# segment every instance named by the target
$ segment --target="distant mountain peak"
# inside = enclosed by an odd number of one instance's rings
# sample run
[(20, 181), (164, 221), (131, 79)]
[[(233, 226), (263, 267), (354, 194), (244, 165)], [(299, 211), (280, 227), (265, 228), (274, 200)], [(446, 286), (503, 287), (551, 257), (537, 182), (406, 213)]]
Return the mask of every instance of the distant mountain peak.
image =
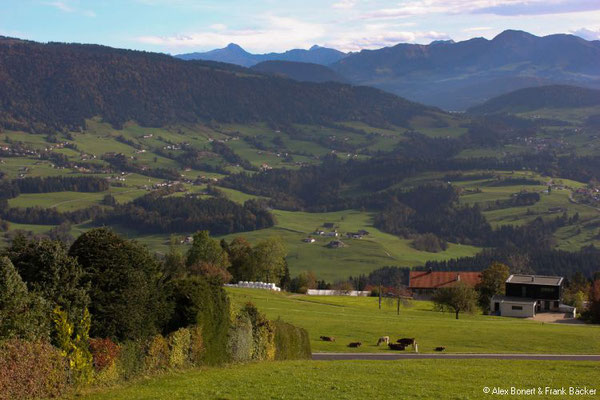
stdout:
[(535, 38), (536, 36), (527, 32), (520, 30), (510, 30), (510, 29), (502, 32), (492, 39), (495, 41), (511, 41), (518, 40)]
[(317, 50), (322, 48), (321, 46), (314, 44), (316, 45), (314, 45), (308, 50), (311, 51)]
[(235, 43), (230, 43), (224, 48), (228, 50), (235, 51), (246, 52), (241, 46)]

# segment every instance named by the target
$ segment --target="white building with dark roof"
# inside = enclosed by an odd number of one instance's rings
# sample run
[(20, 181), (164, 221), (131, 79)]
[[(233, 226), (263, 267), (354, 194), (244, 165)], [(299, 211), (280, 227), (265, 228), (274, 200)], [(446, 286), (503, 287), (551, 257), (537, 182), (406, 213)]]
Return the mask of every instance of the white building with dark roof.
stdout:
[(561, 304), (564, 278), (556, 276), (524, 275), (515, 274), (509, 276), (505, 283), (506, 291), (506, 295), (496, 295), (491, 299), (490, 310), (492, 315), (496, 315), (514, 317), (534, 317), (537, 313), (546, 312), (562, 312), (575, 313), (575, 309)]

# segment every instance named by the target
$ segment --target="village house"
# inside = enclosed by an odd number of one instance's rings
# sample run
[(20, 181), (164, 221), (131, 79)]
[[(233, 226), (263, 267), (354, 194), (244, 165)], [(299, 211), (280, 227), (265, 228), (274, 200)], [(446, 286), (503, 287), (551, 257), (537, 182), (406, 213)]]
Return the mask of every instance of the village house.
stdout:
[(471, 287), (474, 287), (481, 282), (481, 272), (445, 271), (429, 271), (410, 271), (409, 276), (409, 284), (408, 288), (412, 292), (413, 298), (420, 300), (430, 300), (437, 289), (446, 287), (450, 287), (461, 282)]
[(533, 317), (537, 314), (543, 312), (564, 312), (575, 316), (576, 310), (572, 307), (561, 304), (564, 278), (556, 276), (524, 275), (519, 275), (515, 274), (509, 276), (505, 283), (506, 295), (496, 295), (491, 299), (490, 310), (492, 315), (506, 316), (511, 317)]

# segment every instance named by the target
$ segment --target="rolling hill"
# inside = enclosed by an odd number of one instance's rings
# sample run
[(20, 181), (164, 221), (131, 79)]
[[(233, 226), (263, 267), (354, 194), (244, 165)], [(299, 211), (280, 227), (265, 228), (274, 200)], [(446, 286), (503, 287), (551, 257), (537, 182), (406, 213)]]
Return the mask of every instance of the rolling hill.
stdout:
[(266, 61), (255, 65), (251, 69), (258, 72), (284, 77), (299, 81), (320, 83), (327, 82), (333, 82), (348, 83), (347, 80), (326, 66), (310, 63), (283, 61)]
[(424, 103), (451, 110), (462, 110), (504, 93), (526, 87), (554, 84), (565, 84), (594, 87), (600, 87), (600, 47), (597, 41), (587, 41), (577, 36), (561, 34), (539, 37), (525, 32), (508, 30), (491, 40), (476, 38), (461, 42), (437, 41), (429, 45), (403, 44), (377, 50), (366, 50), (350, 55), (330, 67), (353, 83), (373, 86)]
[(596, 106), (600, 106), (600, 90), (564, 85), (553, 85), (549, 86), (535, 87), (522, 89), (493, 98), (478, 106), (473, 107), (469, 109), (469, 113), (476, 114), (513, 113), (517, 113), (533, 111), (544, 108), (576, 108)]
[(0, 102), (3, 106), (0, 112), (0, 125), (6, 128), (34, 131), (79, 130), (85, 126), (85, 119), (99, 116), (117, 128), (128, 121), (135, 121), (144, 126), (164, 126), (177, 123), (196, 123), (202, 121), (296, 123), (324, 123), (330, 121), (361, 121), (379, 125), (406, 125), (409, 118), (437, 111), (376, 89), (365, 87), (353, 87), (336, 83), (319, 84), (305, 83), (257, 73), (240, 67), (201, 61), (188, 62), (161, 54), (115, 49), (103, 46), (53, 43), (46, 44), (2, 38), (0, 43)]
[(325, 48), (315, 45), (308, 50), (300, 49), (294, 49), (281, 53), (253, 54), (246, 51), (238, 45), (233, 43), (222, 49), (217, 49), (203, 53), (199, 52), (177, 55), (176, 57), (186, 60), (208, 60), (234, 64), (249, 67), (265, 61), (272, 61), (274, 60), (283, 61), (313, 63), (323, 65), (328, 65), (334, 63), (347, 56), (347, 54), (334, 49)]

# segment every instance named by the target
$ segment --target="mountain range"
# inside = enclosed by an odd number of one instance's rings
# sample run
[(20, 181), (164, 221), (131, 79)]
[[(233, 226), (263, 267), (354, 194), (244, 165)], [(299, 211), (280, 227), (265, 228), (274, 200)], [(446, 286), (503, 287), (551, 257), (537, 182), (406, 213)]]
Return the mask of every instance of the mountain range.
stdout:
[(283, 53), (253, 54), (246, 51), (238, 45), (233, 43), (222, 49), (218, 49), (202, 53), (191, 53), (178, 55), (175, 57), (185, 60), (198, 60), (215, 61), (235, 64), (247, 67), (250, 67), (262, 62), (275, 60), (280, 61), (285, 61), (309, 63), (324, 65), (329, 65), (338, 61), (347, 56), (347, 54), (337, 50), (318, 46), (312, 46), (309, 50), (299, 49), (290, 50)]
[(437, 106), (448, 110), (461, 111), (499, 95), (526, 87), (562, 84), (600, 88), (600, 41), (587, 41), (574, 35), (558, 34), (540, 37), (522, 31), (506, 30), (492, 39), (476, 38), (460, 42), (448, 41), (435, 41), (428, 45), (402, 43), (392, 47), (347, 54), (331, 49), (314, 47), (310, 50), (293, 50), (279, 54), (253, 55), (234, 45), (210, 52), (178, 56), (185, 59), (202, 58), (217, 61), (248, 65), (267, 60), (280, 60), (296, 62), (307, 62), (326, 65), (350, 83), (375, 87), (421, 103)]

